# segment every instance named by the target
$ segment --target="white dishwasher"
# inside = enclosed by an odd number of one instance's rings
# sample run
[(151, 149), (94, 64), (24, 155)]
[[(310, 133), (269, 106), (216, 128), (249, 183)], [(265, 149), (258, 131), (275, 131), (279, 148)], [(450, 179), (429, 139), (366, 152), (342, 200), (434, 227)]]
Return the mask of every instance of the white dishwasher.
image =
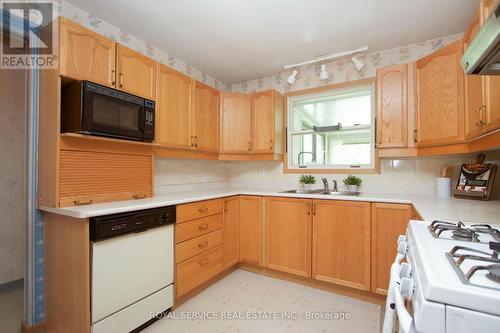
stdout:
[(136, 330), (154, 321), (155, 317), (172, 307), (174, 299), (173, 295), (174, 245), (173, 228), (175, 221), (175, 206), (130, 212), (92, 218), (90, 222), (91, 258), (91, 317), (92, 333), (122, 333)]

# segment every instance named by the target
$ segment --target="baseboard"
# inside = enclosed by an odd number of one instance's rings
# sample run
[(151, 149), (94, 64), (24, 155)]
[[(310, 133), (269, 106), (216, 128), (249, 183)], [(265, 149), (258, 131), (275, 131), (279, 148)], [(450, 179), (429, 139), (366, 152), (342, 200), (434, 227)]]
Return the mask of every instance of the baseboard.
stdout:
[(379, 305), (384, 305), (386, 301), (386, 296), (376, 294), (371, 292), (359, 290), (340, 285), (330, 283), (316, 280), (309, 278), (302, 277), (287, 273), (267, 268), (244, 263), (239, 263), (238, 268), (247, 271), (294, 283), (303, 285), (314, 288), (320, 289), (367, 302)]
[(44, 322), (34, 325), (30, 326), (24, 323), (21, 323), (21, 332), (24, 333), (45, 333), (44, 324)]

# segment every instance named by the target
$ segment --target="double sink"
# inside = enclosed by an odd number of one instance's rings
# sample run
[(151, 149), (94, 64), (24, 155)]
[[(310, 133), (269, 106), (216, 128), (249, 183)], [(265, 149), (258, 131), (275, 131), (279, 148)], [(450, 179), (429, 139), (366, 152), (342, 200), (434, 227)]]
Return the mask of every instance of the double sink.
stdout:
[(306, 194), (319, 194), (326, 195), (339, 196), (350, 195), (352, 196), (360, 194), (358, 193), (360, 192), (337, 191), (325, 190), (324, 189), (310, 190), (297, 189), (293, 190), (282, 191), (279, 193), (285, 193)]

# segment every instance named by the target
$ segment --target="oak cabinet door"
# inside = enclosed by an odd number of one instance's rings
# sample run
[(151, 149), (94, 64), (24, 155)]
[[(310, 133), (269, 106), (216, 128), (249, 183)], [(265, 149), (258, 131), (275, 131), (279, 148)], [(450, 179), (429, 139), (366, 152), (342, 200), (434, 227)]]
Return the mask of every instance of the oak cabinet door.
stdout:
[(266, 197), (265, 234), (266, 241), (265, 256), (265, 263), (266, 267), (304, 277), (311, 277), (311, 211), (312, 201), (307, 199), (296, 199), (272, 197)]
[(262, 228), (263, 210), (263, 198), (256, 196), (240, 196), (239, 199), (238, 213), (239, 227), (239, 254), (241, 262), (256, 265), (262, 265), (262, 242), (263, 232)]
[(500, 76), (483, 76), (484, 83), (485, 99), (485, 105), (483, 117), (484, 132), (488, 132), (496, 130), (500, 128)]
[(390, 273), (390, 269), (397, 253), (397, 240), (400, 235), (404, 235), (409, 221), (412, 217), (413, 210), (411, 205), (397, 204), (372, 203), (371, 222), (371, 245), (372, 249), (371, 254), (371, 291), (379, 294), (386, 295), (389, 282)]
[(191, 95), (193, 80), (190, 78), (164, 65), (158, 65), (157, 76), (157, 93), (156, 116), (157, 121), (156, 138), (157, 143), (166, 147), (179, 148), (183, 148), (187, 149), (191, 148), (192, 143), (190, 131), (190, 115)]
[(219, 91), (200, 82), (196, 81), (194, 85), (193, 116), (193, 120), (192, 124), (194, 139), (194, 146), (196, 150), (211, 152), (217, 152), (219, 144)]
[(461, 41), (457, 41), (415, 62), (415, 76), (416, 130), (417, 146), (428, 146), (462, 142), (464, 138), (464, 99), (463, 86), (464, 74), (460, 62), (463, 47)]
[(155, 100), (155, 62), (154, 60), (120, 44), (117, 44), (116, 53), (117, 88), (120, 90), (149, 99)]
[(274, 91), (264, 91), (252, 95), (252, 153), (268, 153), (274, 151), (274, 95)]
[(223, 235), (224, 257), (224, 267), (227, 268), (236, 264), (239, 262), (238, 235), (238, 206), (239, 201), (237, 196), (232, 198), (228, 198), (224, 200), (223, 227)]
[(404, 147), (408, 147), (408, 119), (407, 96), (407, 64), (394, 66), (380, 69), (377, 70), (377, 147), (381, 148)]
[(312, 275), (314, 279), (338, 284), (353, 288), (364, 290), (370, 290), (370, 203), (364, 202), (332, 201), (316, 200), (313, 203), (312, 250)]
[(221, 153), (248, 154), (251, 152), (251, 95), (239, 93), (221, 93), (221, 142), (220, 147)]
[(78, 80), (87, 80), (110, 87), (115, 87), (115, 43), (107, 38), (64, 18), (60, 18), (60, 75)]

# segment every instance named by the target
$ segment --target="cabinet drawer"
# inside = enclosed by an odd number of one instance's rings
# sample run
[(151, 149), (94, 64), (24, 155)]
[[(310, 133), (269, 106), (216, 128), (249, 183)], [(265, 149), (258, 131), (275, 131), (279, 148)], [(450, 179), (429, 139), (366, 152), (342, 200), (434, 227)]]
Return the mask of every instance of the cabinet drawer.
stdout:
[(219, 273), (223, 270), (224, 263), (223, 262), (223, 247), (220, 245), (215, 248), (187, 260), (177, 265), (176, 286), (176, 297), (178, 298), (195, 288)]
[(220, 199), (213, 200), (203, 201), (181, 205), (177, 205), (176, 218), (176, 222), (179, 223), (200, 218), (203, 217), (221, 213), (223, 209), (223, 201), (224, 200)]
[(222, 214), (218, 214), (186, 222), (187, 223), (176, 224), (176, 244), (211, 232), (222, 228), (223, 223)]
[(178, 263), (219, 245), (222, 244), (222, 237), (223, 239), (222, 229), (220, 229), (209, 233), (183, 242), (176, 245), (176, 262)]

